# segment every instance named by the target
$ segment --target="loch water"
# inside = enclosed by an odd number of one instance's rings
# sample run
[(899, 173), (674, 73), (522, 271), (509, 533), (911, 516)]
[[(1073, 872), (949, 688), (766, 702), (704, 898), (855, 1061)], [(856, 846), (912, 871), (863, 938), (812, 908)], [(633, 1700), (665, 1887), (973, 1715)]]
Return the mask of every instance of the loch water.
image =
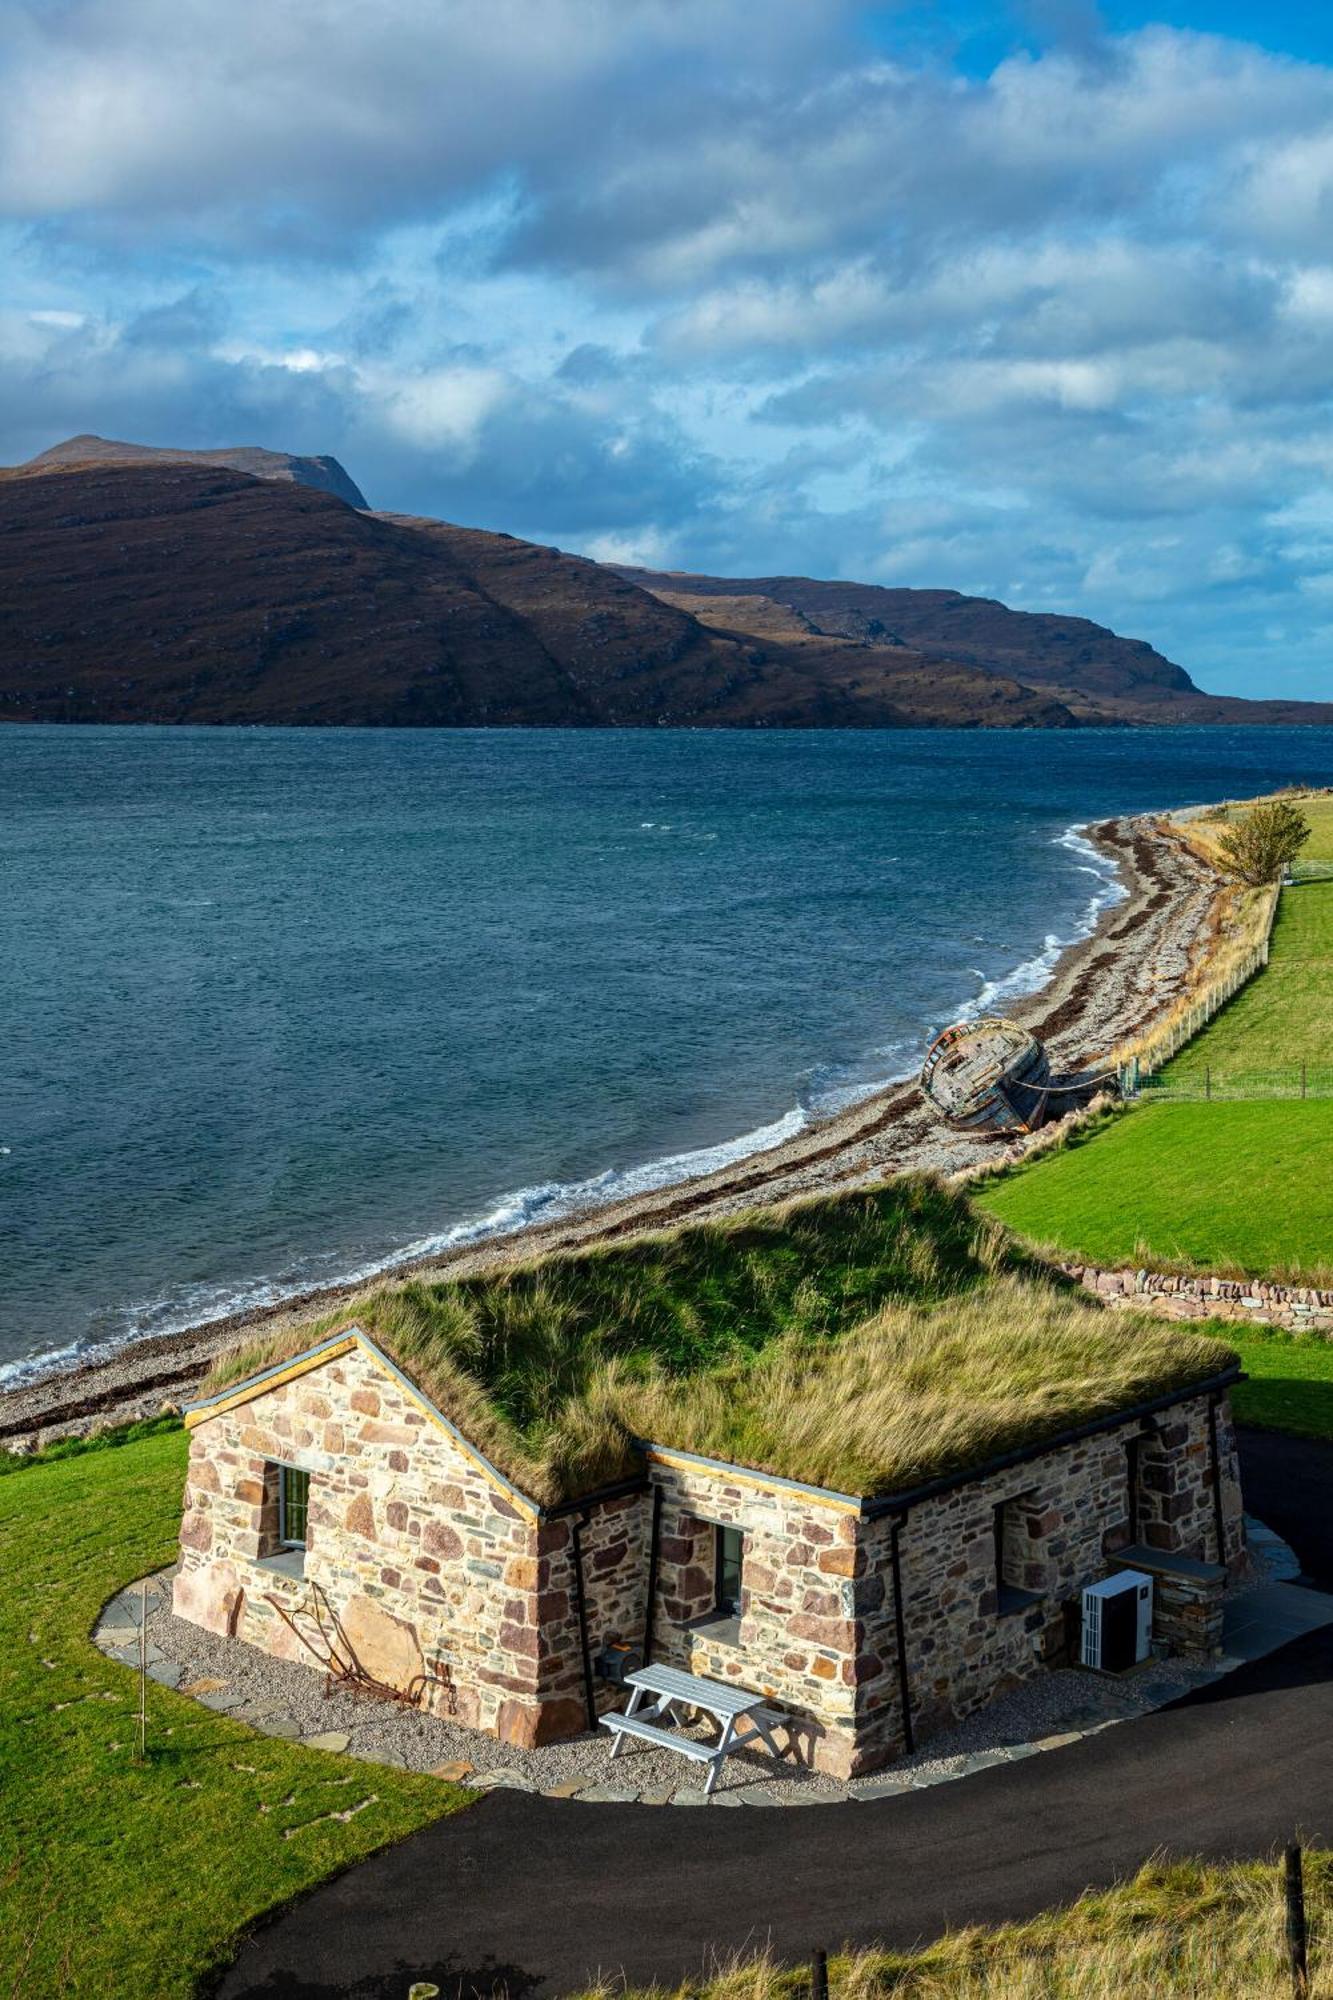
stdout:
[(4, 1016), (0, 1114), (0, 1386), (46, 1358), (190, 1321), (723, 1162), (915, 1066), (930, 1031), (959, 1013), (1034, 987), (1115, 890), (1105, 866), (1071, 828), (1092, 819), (1333, 778), (1333, 733), (1307, 729), (966, 732), (428, 731), (11, 727), (0, 730), (0, 955)]

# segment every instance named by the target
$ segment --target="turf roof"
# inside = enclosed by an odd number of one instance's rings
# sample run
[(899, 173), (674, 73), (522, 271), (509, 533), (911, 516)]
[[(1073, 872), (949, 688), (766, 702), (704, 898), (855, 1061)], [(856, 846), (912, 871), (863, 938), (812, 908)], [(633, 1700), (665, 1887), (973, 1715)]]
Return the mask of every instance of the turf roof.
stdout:
[(383, 1286), (336, 1314), (250, 1344), (219, 1360), (205, 1387), (209, 1395), (301, 1352), (335, 1327), (358, 1323), (464, 1434), (531, 1498), (552, 1505), (637, 1469), (637, 1437), (850, 1493), (896, 1491), (1216, 1373), (1234, 1358), (1224, 1344), (1161, 1322), (1106, 1313), (1034, 1266), (960, 1192), (926, 1176), (904, 1176), (874, 1190), (816, 1200), (466, 1279)]

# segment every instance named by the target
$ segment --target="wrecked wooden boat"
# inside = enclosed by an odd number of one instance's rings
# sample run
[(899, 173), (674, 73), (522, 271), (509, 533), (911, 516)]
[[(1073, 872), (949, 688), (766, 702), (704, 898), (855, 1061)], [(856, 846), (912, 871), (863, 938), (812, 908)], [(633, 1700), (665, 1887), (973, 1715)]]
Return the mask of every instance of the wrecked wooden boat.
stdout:
[(921, 1089), (939, 1116), (956, 1129), (978, 1133), (1009, 1134), (1035, 1131), (1044, 1121), (1050, 1094), (1050, 1069), (1046, 1050), (1035, 1036), (1017, 1024), (999, 1017), (988, 1016), (947, 1027), (931, 1044), (921, 1072)]

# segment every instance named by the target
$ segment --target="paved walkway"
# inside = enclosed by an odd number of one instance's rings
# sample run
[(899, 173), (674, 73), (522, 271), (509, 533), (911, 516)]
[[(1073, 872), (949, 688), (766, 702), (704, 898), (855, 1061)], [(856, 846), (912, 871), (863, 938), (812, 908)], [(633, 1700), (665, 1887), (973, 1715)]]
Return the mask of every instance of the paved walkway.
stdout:
[[(652, 1812), (633, 1806), (584, 1807), (503, 1791), (321, 1887), (246, 1944), (219, 1989), (228, 1999), (280, 1993), (294, 2000), (400, 2000), (412, 1978), (431, 1979), (449, 1996), (506, 1990), (513, 2000), (552, 2000), (601, 1974), (671, 1984), (701, 1970), (704, 1954), (765, 1945), (789, 1960), (845, 1942), (912, 1944), (950, 1925), (1024, 1917), (1131, 1871), (1157, 1846), (1219, 1858), (1264, 1853), (1293, 1835), (1333, 1842), (1333, 1630), (1313, 1632), (1175, 1706), (1049, 1755), (983, 1771), (966, 1782), (818, 1812)], [(1293, 1543), (1311, 1580), (1333, 1581), (1333, 1449), (1245, 1439), (1248, 1501)]]

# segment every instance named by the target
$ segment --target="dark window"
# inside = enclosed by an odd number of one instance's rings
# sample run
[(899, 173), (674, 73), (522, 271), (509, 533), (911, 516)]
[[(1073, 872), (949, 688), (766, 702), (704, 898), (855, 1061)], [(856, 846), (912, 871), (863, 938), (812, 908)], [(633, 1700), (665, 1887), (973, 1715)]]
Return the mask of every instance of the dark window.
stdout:
[(737, 1618), (741, 1615), (742, 1595), (743, 1532), (738, 1528), (718, 1525), (715, 1530), (715, 1611), (720, 1616)]
[(310, 1474), (306, 1471), (284, 1465), (279, 1468), (279, 1542), (283, 1548), (302, 1548), (306, 1546)]

